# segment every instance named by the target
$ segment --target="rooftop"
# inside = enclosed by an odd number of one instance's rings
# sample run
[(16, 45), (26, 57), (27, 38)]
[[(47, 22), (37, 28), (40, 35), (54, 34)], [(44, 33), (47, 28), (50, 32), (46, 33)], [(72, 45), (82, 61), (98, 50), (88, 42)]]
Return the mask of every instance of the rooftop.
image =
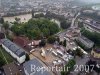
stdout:
[[(34, 73), (34, 75), (50, 75), (52, 74), (47, 71), (44, 71), (43, 73), (40, 71), (36, 72), (38, 71), (31, 71), (31, 65), (35, 66), (36, 67), (44, 67), (42, 63), (35, 58), (23, 64), (24, 69), (28, 72), (28, 74)], [(33, 66), (33, 68), (34, 68), (34, 67)]]
[(9, 64), (4, 66), (3, 68), (6, 75), (18, 75), (16, 74), (21, 75), (19, 70), (18, 69), (17, 65), (13, 64), (15, 63), (11, 63)]
[(80, 36), (80, 38), (81, 38), (88, 43), (93, 43), (93, 42), (84, 36)]
[(96, 28), (96, 29), (100, 30), (100, 23), (99, 23), (95, 21), (87, 22), (85, 20), (85, 23), (92, 27)]
[(100, 48), (96, 48), (98, 49), (93, 49), (96, 53), (100, 53)]
[(25, 55), (25, 54), (24, 50), (9, 40), (7, 39), (2, 39), (1, 41), (3, 45), (4, 45), (15, 54), (20, 57), (24, 55)]

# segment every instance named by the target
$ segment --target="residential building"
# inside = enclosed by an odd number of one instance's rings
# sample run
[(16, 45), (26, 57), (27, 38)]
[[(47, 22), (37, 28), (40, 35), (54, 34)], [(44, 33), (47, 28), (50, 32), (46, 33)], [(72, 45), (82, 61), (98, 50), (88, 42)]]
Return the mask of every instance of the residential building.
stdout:
[(19, 69), (17, 65), (15, 63), (11, 63), (9, 64), (8, 64), (4, 66), (3, 67), (4, 71), (6, 75), (22, 75), (22, 74)]
[(94, 61), (96, 61), (99, 65), (100, 63), (100, 48), (96, 48), (98, 49), (93, 49), (91, 52), (91, 60)]
[(15, 43), (19, 46), (23, 48), (29, 53), (32, 51), (33, 51), (34, 48), (38, 46), (40, 45), (38, 44), (42, 41), (40, 40), (30, 40), (26, 37), (15, 37), (13, 41)]
[(44, 69), (41, 68), (46, 67), (42, 65), (44, 64), (37, 59), (35, 58), (29, 61), (24, 63), (23, 66), (24, 70), (26, 75), (52, 75), (52, 74)]
[(22, 63), (25, 61), (26, 57), (25, 51), (21, 48), (12, 42), (8, 39), (2, 39), (1, 42), (2, 42), (2, 46), (5, 50), (6, 51), (14, 58), (21, 64)]

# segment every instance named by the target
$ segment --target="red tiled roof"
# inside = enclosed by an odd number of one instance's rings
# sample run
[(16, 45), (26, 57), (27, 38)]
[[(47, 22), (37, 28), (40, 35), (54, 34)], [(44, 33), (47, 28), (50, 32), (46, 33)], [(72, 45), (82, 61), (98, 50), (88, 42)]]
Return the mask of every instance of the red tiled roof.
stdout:
[(13, 41), (14, 42), (20, 46), (23, 47), (27, 45), (29, 41), (28, 38), (24, 37), (15, 37)]

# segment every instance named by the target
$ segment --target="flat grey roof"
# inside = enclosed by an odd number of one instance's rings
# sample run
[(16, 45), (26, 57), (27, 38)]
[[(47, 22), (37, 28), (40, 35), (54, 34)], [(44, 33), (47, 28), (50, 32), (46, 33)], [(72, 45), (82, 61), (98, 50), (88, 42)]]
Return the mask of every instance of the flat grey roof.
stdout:
[(19, 57), (23, 56), (24, 54), (25, 56), (25, 51), (21, 48), (9, 40), (7, 39), (2, 39), (1, 41), (3, 45), (4, 45), (15, 54)]
[(93, 43), (94, 45), (94, 42), (93, 42), (84, 36), (80, 36), (80, 38), (81, 38), (88, 43)]
[(43, 67), (42, 63), (41, 63), (35, 58), (23, 64), (23, 66), (25, 69), (25, 71), (26, 69), (29, 74), (34, 73), (33, 75), (51, 75), (51, 73), (47, 71), (44, 71), (42, 74), (41, 71), (33, 73), (35, 72), (33, 71), (32, 73), (31, 69), (31, 65), (35, 66), (34, 65), (37, 67)]

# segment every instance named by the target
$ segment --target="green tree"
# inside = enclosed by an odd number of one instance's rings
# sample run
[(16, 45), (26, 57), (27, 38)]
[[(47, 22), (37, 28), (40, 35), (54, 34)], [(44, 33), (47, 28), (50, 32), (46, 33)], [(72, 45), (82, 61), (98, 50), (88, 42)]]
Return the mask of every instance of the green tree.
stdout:
[(21, 19), (16, 17), (15, 20), (17, 22), (21, 21), (19, 20)]
[(34, 10), (32, 10), (32, 18), (34, 18)]
[(56, 40), (55, 36), (49, 36), (47, 40), (49, 42), (47, 43), (53, 44)]
[(59, 44), (62, 45), (63, 45), (63, 41), (60, 41)]
[(9, 23), (7, 22), (6, 21), (3, 25), (3, 26), (5, 29), (6, 30), (10, 29), (9, 28)]
[(4, 19), (2, 18), (0, 18), (0, 23), (3, 24), (4, 23)]
[(9, 24), (10, 23), (6, 22), (3, 24), (4, 30), (5, 28), (5, 33), (8, 34)]
[(44, 39), (43, 38), (39, 44), (40, 47), (44, 47), (46, 44), (46, 40)]
[(79, 49), (77, 48), (75, 52), (76, 55), (80, 57), (83, 57), (83, 52)]
[(81, 28), (84, 26), (83, 23), (84, 22), (78, 22), (78, 27)]
[(28, 30), (27, 32), (27, 36), (31, 39), (40, 39), (41, 37), (41, 33), (39, 29), (35, 30)]
[(70, 27), (71, 23), (66, 21), (67, 20), (63, 20), (63, 22), (62, 20), (60, 26), (61, 24), (61, 28), (66, 29)]
[(82, 31), (82, 35), (83, 35), (94, 42), (96, 45), (100, 46), (100, 33), (95, 32), (91, 32), (87, 30), (84, 29), (84, 31)]
[(42, 30), (44, 37), (47, 37), (51, 34), (50, 33), (49, 29), (45, 28)]
[[(65, 71), (63, 71), (62, 70), (61, 75), (66, 75), (70, 73), (70, 70), (71, 72), (74, 68), (74, 66), (76, 63), (74, 59), (73, 59), (69, 60), (69, 61), (65, 66)], [(68, 70), (68, 68), (69, 68), (69, 69)]]
[(66, 38), (63, 43), (63, 46), (66, 47)]
[(41, 35), (43, 37), (47, 37), (47, 38), (52, 35), (56, 34), (59, 30), (59, 28), (57, 24), (53, 22), (49, 21), (51, 20), (45, 19), (30, 19), (28, 22), (24, 23), (19, 23), (21, 24), (15, 23), (16, 24), (12, 26), (11, 29), (16, 35), (24, 35), (30, 38), (31, 39), (41, 39)]
[(37, 18), (44, 17), (44, 14), (42, 13), (38, 14), (34, 14), (36, 15), (33, 17)]
[(27, 53), (26, 55), (26, 61), (29, 61), (30, 59), (29, 55)]

